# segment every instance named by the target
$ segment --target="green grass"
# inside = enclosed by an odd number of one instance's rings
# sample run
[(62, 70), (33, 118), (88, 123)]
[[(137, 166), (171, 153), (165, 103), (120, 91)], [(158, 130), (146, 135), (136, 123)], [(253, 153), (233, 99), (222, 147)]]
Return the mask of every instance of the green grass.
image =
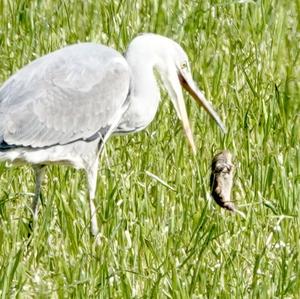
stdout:
[[(0, 293), (3, 298), (94, 298), (300, 298), (300, 240), (299, 214), (300, 174), (299, 116), (300, 106), (300, 42), (300, 0), (283, 0), (235, 1), (92, 1), (49, 1), (1, 0), (0, 8), (0, 82), (4, 82), (14, 72), (33, 59), (70, 43), (93, 41), (109, 45), (124, 52), (130, 40), (140, 32), (156, 32), (177, 40), (186, 50), (189, 56), (195, 79), (225, 120), (229, 131), (225, 137), (203, 111), (185, 94), (186, 101), (199, 153), (194, 157), (184, 137), (181, 125), (165, 93), (156, 119), (144, 132), (124, 137), (114, 137), (108, 143), (100, 165), (96, 201), (103, 240), (101, 246), (96, 246), (89, 234), (89, 213), (84, 174), (70, 168), (54, 166), (48, 168), (43, 188), (43, 201), (38, 222), (30, 239), (28, 233), (29, 208), (34, 188), (34, 178), (30, 167), (12, 167), (4, 163), (0, 164)], [(208, 186), (210, 161), (214, 153), (224, 148), (230, 149), (235, 155), (236, 170), (233, 198), (236, 204), (246, 215), (245, 219), (222, 210), (210, 199)], [(175, 190), (168, 188), (146, 173), (155, 174)]]

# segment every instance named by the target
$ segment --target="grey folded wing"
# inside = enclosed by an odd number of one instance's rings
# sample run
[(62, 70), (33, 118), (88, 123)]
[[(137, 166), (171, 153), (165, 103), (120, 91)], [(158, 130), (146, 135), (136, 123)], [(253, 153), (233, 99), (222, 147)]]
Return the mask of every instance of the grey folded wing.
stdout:
[(26, 66), (4, 83), (0, 90), (0, 143), (8, 145), (42, 147), (60, 144), (66, 144), (79, 139), (87, 140), (102, 129), (110, 126), (121, 113), (118, 113), (125, 101), (129, 92), (130, 80), (130, 71), (126, 61), (121, 54), (104, 46), (86, 43), (69, 46), (40, 58)]

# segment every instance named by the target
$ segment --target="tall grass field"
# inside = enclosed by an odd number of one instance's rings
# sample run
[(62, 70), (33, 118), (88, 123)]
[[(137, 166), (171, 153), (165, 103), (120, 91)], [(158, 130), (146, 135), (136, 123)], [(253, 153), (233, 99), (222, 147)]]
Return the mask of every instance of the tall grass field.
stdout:
[[(164, 1), (158, 0), (102, 1), (56, 0), (0, 0), (0, 80), (1, 84), (15, 72), (34, 59), (69, 44), (90, 41), (107, 45), (124, 52), (132, 39), (141, 32), (152, 32), (164, 35), (177, 41), (186, 51), (189, 57), (194, 79), (212, 103), (226, 124), (228, 132), (225, 136), (204, 111), (198, 107), (188, 94), (184, 95), (198, 151), (195, 157), (187, 142), (180, 122), (166, 92), (162, 89), (160, 107), (155, 119), (147, 129), (139, 133), (111, 138), (107, 144), (99, 166), (96, 199), (97, 216), (102, 237), (100, 246), (89, 233), (90, 220), (84, 173), (65, 166), (48, 166), (42, 189), (42, 197), (39, 218), (29, 237), (30, 208), (34, 190), (34, 176), (31, 166), (16, 167), (7, 163), (0, 163), (0, 298), (265, 298), (300, 298), (300, 134), (299, 123), (300, 99), (300, 0), (216, 0)], [(210, 166), (213, 155), (226, 148), (234, 154), (235, 173), (232, 200), (245, 217), (223, 210), (211, 199), (209, 186)]]

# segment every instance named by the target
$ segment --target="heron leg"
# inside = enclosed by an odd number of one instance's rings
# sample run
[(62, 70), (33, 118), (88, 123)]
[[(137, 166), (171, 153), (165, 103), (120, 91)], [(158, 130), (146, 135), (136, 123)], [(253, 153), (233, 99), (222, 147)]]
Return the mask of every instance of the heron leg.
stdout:
[(97, 236), (99, 232), (96, 215), (96, 210), (94, 202), (95, 195), (96, 191), (97, 178), (98, 162), (98, 158), (97, 161), (92, 165), (86, 169), (88, 188), (89, 196), (89, 200), (90, 214), (91, 225), (90, 229), (93, 236)]
[(33, 199), (32, 206), (31, 210), (32, 210), (33, 221), (36, 221), (38, 217), (38, 206), (41, 190), (41, 184), (44, 177), (45, 171), (45, 165), (38, 165), (34, 167), (35, 175), (35, 180), (36, 178), (35, 185), (35, 194)]

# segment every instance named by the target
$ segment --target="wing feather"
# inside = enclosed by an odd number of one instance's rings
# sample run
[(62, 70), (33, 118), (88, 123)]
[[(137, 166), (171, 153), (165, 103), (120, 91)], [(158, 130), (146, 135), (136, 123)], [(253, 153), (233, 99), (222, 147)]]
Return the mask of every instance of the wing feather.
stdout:
[(125, 101), (129, 91), (130, 79), (130, 71), (126, 61), (121, 54), (112, 49), (97, 44), (79, 44), (64, 48), (40, 58), (26, 66), (8, 80), (0, 89), (0, 137), (8, 144), (13, 145), (37, 147), (51, 146), (57, 144), (65, 144), (80, 139), (88, 139), (101, 129), (110, 125)]

